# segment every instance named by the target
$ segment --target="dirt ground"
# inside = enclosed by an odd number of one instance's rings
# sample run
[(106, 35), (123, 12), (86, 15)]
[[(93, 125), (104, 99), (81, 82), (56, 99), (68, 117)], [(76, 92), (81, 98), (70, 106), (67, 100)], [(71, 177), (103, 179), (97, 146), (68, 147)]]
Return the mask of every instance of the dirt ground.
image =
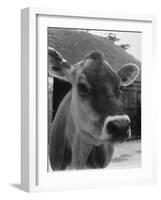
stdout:
[(106, 168), (132, 168), (141, 167), (141, 141), (139, 140), (134, 140), (132, 141), (131, 141), (115, 144), (115, 148), (113, 158), (108, 167)]

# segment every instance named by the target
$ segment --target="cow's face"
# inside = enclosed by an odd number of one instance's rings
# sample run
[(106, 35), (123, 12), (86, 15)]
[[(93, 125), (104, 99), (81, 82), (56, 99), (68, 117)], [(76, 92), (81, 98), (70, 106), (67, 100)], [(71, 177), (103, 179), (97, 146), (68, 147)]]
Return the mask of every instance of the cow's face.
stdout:
[[(85, 59), (78, 63), (72, 66), (66, 61), (55, 50), (50, 48), (49, 53), (50, 62), (49, 69), (50, 73), (60, 78), (64, 79), (68, 81), (72, 84), (72, 93), (71, 110), (72, 118), (78, 133), (79, 133), (85, 138), (87, 142), (92, 143), (96, 145), (103, 143), (108, 140), (113, 141), (117, 141), (127, 137), (130, 132), (130, 120), (128, 116), (123, 113), (119, 106), (119, 100), (120, 90), (122, 86), (126, 86), (132, 83), (136, 78), (139, 72), (139, 68), (133, 64), (129, 64), (122, 66), (118, 72), (114, 72), (110, 65), (106, 61), (102, 53), (98, 52), (94, 52), (88, 55)], [(58, 55), (53, 57), (54, 53)]]

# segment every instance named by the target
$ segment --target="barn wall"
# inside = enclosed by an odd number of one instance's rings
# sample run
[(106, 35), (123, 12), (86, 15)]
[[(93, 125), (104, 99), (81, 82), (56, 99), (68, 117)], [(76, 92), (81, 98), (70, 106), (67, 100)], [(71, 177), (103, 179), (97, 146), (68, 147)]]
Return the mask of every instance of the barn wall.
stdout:
[(131, 120), (131, 124), (132, 136), (135, 138), (140, 138), (141, 136), (141, 84), (138, 80), (137, 82), (135, 82), (131, 85), (127, 87), (123, 88), (123, 91), (121, 97), (120, 97), (122, 108), (123, 109), (125, 113), (127, 113)]

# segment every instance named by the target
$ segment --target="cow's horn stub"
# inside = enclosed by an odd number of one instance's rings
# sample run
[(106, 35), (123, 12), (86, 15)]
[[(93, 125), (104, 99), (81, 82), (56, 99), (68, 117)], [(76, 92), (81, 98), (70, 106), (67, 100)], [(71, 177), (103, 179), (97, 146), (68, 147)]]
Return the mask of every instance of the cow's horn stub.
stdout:
[(87, 55), (86, 59), (93, 59), (94, 60), (98, 63), (102, 63), (104, 60), (104, 56), (102, 52), (98, 51), (93, 51), (95, 52), (92, 52), (88, 55)]

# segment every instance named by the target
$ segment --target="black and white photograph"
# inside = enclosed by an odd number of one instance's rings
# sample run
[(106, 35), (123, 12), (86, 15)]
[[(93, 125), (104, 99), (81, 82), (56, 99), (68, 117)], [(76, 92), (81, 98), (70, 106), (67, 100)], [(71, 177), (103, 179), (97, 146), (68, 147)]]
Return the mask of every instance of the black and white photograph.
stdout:
[(77, 29), (71, 28), (48, 27), (47, 35), (48, 39), (48, 45), (47, 49), (48, 55), (48, 97), (48, 104), (48, 172), (53, 172), (59, 170), (116, 169), (141, 168), (142, 157), (141, 116), (141, 72), (142, 50), (142, 33), (138, 31), (114, 30)]

